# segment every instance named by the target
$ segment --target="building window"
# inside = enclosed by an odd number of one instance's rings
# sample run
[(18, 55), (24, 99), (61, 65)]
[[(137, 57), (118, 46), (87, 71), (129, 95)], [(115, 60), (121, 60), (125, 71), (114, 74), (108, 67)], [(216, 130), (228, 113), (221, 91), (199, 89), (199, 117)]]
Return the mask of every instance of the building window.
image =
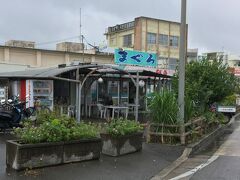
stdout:
[(150, 44), (156, 44), (156, 34), (154, 33), (147, 33), (147, 43)]
[(130, 34), (128, 35), (124, 35), (123, 38), (123, 47), (131, 47), (132, 45), (132, 35)]
[(168, 69), (172, 70), (176, 70), (177, 64), (178, 66), (178, 60), (173, 58), (170, 58), (168, 62)]
[(170, 36), (169, 39), (169, 45), (173, 47), (178, 47), (179, 41), (179, 37), (177, 36)]
[(168, 40), (168, 35), (160, 34), (159, 35), (159, 44), (164, 46), (168, 46), (169, 45)]

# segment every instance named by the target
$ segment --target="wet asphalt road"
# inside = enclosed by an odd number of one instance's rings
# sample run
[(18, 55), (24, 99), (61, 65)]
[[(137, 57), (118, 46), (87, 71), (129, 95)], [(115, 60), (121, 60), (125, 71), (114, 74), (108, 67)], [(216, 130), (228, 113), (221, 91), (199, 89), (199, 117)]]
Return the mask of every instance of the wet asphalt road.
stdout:
[(191, 177), (191, 180), (240, 180), (240, 157), (232, 156), (220, 156), (219, 158), (209, 165), (200, 171), (195, 174)]
[(4, 135), (0, 135), (0, 180), (27, 180), (31, 179), (40, 180), (103, 180), (144, 180), (149, 179), (153, 176), (157, 174), (162, 169), (169, 165), (181, 155), (185, 147), (179, 146), (170, 146), (155, 144), (143, 144), (143, 150), (139, 152), (115, 158), (116, 157), (111, 157), (102, 155), (99, 161), (97, 160), (77, 163), (69, 164), (53, 167), (32, 170), (28, 171), (12, 172), (6, 172), (5, 161), (5, 139), (12, 139), (11, 137)]
[(237, 126), (232, 134), (228, 136), (228, 137), (224, 143), (219, 148), (214, 155), (219, 157), (209, 165), (204, 168), (196, 173), (191, 177), (191, 180), (221, 180), (240, 180), (240, 121), (238, 121), (234, 124)]

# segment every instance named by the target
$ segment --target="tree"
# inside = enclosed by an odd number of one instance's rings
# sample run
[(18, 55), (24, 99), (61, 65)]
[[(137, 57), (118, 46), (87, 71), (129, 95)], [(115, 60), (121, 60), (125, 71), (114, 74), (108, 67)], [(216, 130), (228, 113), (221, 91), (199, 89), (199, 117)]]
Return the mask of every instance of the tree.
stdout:
[[(216, 61), (218, 60), (210, 61), (206, 59), (199, 62), (192, 62), (186, 65), (185, 91), (185, 96), (191, 99), (195, 102), (197, 106), (201, 108), (201, 110), (206, 110), (211, 103), (222, 101), (225, 97), (233, 94), (238, 86), (238, 82), (236, 77), (231, 73), (229, 71), (227, 66), (222, 64), (222, 61)], [(176, 93), (178, 89), (178, 72), (173, 79), (173, 88)]]

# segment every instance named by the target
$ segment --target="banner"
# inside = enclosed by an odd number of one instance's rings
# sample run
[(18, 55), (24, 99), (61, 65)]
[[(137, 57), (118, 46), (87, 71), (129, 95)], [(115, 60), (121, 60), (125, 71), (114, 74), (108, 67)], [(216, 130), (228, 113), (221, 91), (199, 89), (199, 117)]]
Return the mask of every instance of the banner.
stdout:
[(115, 49), (114, 60), (115, 64), (134, 65), (148, 67), (156, 67), (157, 65), (157, 55), (154, 53), (148, 53), (144, 52), (136, 51), (125, 50)]

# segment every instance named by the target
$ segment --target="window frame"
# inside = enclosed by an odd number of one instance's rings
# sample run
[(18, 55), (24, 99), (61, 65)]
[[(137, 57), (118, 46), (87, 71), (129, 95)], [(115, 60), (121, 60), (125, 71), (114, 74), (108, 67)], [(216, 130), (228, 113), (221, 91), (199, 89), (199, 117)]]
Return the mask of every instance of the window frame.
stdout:
[(157, 34), (155, 33), (147, 32), (147, 44), (150, 45), (155, 45), (157, 42)]
[(169, 46), (173, 47), (177, 47), (175, 48), (179, 47), (179, 36), (174, 36), (170, 35), (169, 38)]
[[(165, 34), (159, 34), (158, 41), (159, 45), (164, 46), (169, 46), (169, 35)], [(168, 39), (165, 39), (166, 38)]]
[[(126, 34), (128, 35), (123, 35), (123, 47), (131, 47), (132, 45), (132, 34)], [(129, 39), (129, 37), (130, 37), (130, 38)], [(126, 42), (127, 42), (127, 43), (126, 44)]]

